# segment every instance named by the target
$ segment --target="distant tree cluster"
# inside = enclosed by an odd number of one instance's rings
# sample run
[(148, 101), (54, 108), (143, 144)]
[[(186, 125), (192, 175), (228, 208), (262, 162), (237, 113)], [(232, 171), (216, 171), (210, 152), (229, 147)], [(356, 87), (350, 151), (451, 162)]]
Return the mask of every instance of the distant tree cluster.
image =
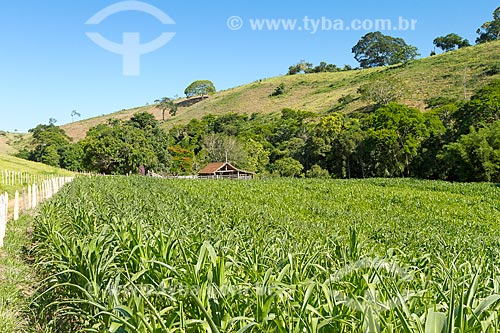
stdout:
[[(335, 112), (321, 116), (314, 113), (284, 108), (280, 115), (245, 114), (205, 115), (201, 120), (193, 119), (186, 125), (178, 125), (166, 132), (150, 113), (138, 113), (128, 121), (114, 121), (92, 128), (85, 139), (72, 144), (62, 130), (53, 124), (38, 126), (30, 131), (34, 137), (31, 150), (21, 153), (29, 159), (77, 171), (90, 171), (111, 174), (124, 174), (150, 170), (167, 174), (190, 174), (210, 163), (228, 160), (239, 167), (267, 176), (356, 178), (377, 177), (413, 177), (459, 181), (485, 181), (500, 182), (500, 88), (500, 81), (495, 81), (476, 92), (469, 102), (459, 102), (439, 97), (428, 100), (429, 111), (425, 113), (395, 102), (401, 97), (399, 83), (377, 81), (360, 90), (360, 94), (365, 94), (374, 107), (372, 112), (357, 112), (347, 115)], [(379, 91), (368, 91), (368, 87), (379, 87)], [(393, 96), (384, 100), (378, 96)]]
[(320, 62), (320, 64), (314, 67), (313, 64), (303, 60), (295, 65), (290, 66), (287, 75), (306, 74), (315, 73), (332, 72), (336, 72), (349, 70), (353, 69), (349, 65), (345, 65), (344, 68), (340, 68), (333, 64), (329, 64), (325, 62)]
[[(362, 37), (352, 49), (355, 59), (358, 61), (361, 68), (367, 68), (399, 64), (403, 64), (416, 58), (419, 54), (416, 47), (408, 44), (401, 38), (397, 38), (385, 35), (378, 31), (368, 33)], [(477, 31), (478, 37), (475, 42), (478, 44), (498, 40), (500, 39), (500, 7), (493, 12), (493, 20), (484, 23)], [(433, 42), (435, 46), (445, 52), (446, 52), (471, 46), (469, 41), (455, 33), (451, 33), (444, 36), (436, 37)], [(302, 62), (289, 68), (289, 74), (304, 72), (308, 70), (312, 70), (312, 65), (309, 63)], [(430, 54), (434, 55), (435, 51)]]
[[(478, 38), (476, 39), (476, 43), (480, 44), (493, 41), (500, 39), (500, 6), (493, 13), (493, 20), (485, 22), (476, 32), (478, 34)], [(435, 46), (445, 52), (446, 52), (471, 46), (470, 42), (466, 39), (460, 36), (455, 33), (451, 33), (447, 35), (435, 38), (433, 42)], [(435, 55), (435, 52), (432, 52), (431, 55)]]
[(485, 22), (477, 31), (477, 34), (480, 36), (476, 40), (477, 44), (499, 40), (500, 38), (500, 6), (493, 13), (493, 20)]
[(109, 174), (119, 174), (136, 173), (140, 165), (148, 170), (164, 171), (171, 170), (173, 163), (173, 159), (167, 148), (170, 147), (171, 142), (167, 133), (159, 127), (158, 122), (151, 113), (137, 113), (129, 121), (123, 122), (116, 120), (112, 120), (107, 124), (101, 124), (89, 130), (85, 139), (77, 143), (71, 143), (62, 129), (53, 124), (45, 125), (39, 125), (30, 131), (33, 136), (32, 149), (19, 152), (19, 156), (35, 161), (75, 171), (88, 171)]

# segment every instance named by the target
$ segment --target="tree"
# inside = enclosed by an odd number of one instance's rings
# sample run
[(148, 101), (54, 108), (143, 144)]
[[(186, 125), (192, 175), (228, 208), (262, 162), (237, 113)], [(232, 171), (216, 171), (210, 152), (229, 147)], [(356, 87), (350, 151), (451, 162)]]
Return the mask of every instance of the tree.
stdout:
[(170, 144), (168, 134), (159, 127), (159, 122), (150, 114), (145, 112), (136, 114), (128, 122), (112, 121), (108, 124), (102, 124), (90, 129), (85, 139), (81, 142), (84, 158), (83, 165), (86, 170), (109, 174), (119, 174), (136, 173), (141, 165), (147, 170), (153, 170), (157, 172), (169, 172), (174, 160), (167, 150)]
[(286, 87), (284, 83), (282, 83), (284, 82), (280, 83), (270, 95), (270, 97), (274, 97), (282, 95), (286, 92)]
[(261, 173), (265, 172), (266, 168), (269, 163), (269, 157), (270, 153), (266, 150), (261, 142), (256, 141), (252, 139), (248, 139), (245, 145), (245, 149), (247, 152), (248, 157), (246, 165), (244, 165), (244, 169), (252, 172)]
[(335, 64), (329, 64), (323, 61), (319, 63), (319, 65), (306, 71), (306, 73), (316, 73), (331, 72), (335, 72), (340, 71), (340, 67), (339, 69)]
[(441, 49), (445, 52), (452, 51), (450, 50), (454, 50), (457, 48), (459, 49), (470, 46), (470, 45), (469, 41), (454, 33), (451, 33), (447, 35), (435, 38), (433, 42), (435, 46)]
[(184, 92), (185, 94), (188, 98), (197, 96), (201, 96), (202, 98), (206, 95), (212, 94), (216, 92), (216, 89), (214, 85), (211, 81), (207, 80), (197, 80), (192, 83), (186, 88)]
[(336, 72), (342, 70), (333, 64), (329, 64), (323, 61), (317, 66), (313, 67), (313, 64), (306, 62), (303, 60), (297, 64), (289, 67), (289, 71), (288, 71), (287, 75), (293, 75), (303, 73), (307, 74), (308, 73), (313, 73), (332, 72)]
[(169, 173), (176, 175), (182, 174), (187, 175), (192, 173), (193, 169), (193, 165), (194, 155), (192, 151), (178, 146), (172, 146), (168, 148), (168, 151), (171, 155), (173, 159), (173, 163)]
[(392, 79), (388, 80), (376, 80), (362, 86), (358, 90), (362, 97), (362, 99), (376, 103), (378, 105), (386, 105), (392, 102), (395, 102), (403, 98), (407, 93), (406, 85), (402, 80), (396, 79)]
[(493, 21), (489, 21), (484, 23), (477, 31), (477, 34), (480, 36), (475, 40), (478, 44), (492, 41), (500, 39), (500, 6), (493, 13)]
[(214, 134), (212, 133), (205, 136), (203, 139), (202, 145), (203, 149), (207, 151), (207, 156), (208, 162), (222, 162), (227, 160), (228, 162), (233, 163), (240, 167), (246, 165), (248, 157), (243, 144), (235, 137), (227, 136), (223, 134)]
[(445, 146), (445, 150), (439, 157), (440, 162), (448, 166), (448, 174), (449, 180), (468, 181), (485, 181), (500, 182), (500, 121), (498, 121), (478, 130), (472, 128), (470, 133), (461, 137), (458, 141)]
[(76, 171), (84, 171), (83, 164), (83, 158), (82, 160), (83, 152), (83, 148), (80, 142), (75, 144), (69, 144), (59, 149), (60, 161), (60, 167), (67, 170)]
[(293, 75), (301, 73), (305, 73), (310, 69), (313, 67), (312, 63), (306, 62), (305, 60), (301, 60), (300, 62), (295, 65), (289, 67), (289, 71), (288, 71), (287, 75)]
[(72, 122), (74, 122), (74, 118), (75, 116), (80, 117), (81, 117), (81, 114), (76, 111), (77, 110), (72, 110), (71, 115), (72, 118)]
[(309, 178), (317, 178), (324, 179), (331, 178), (329, 173), (328, 170), (326, 170), (320, 167), (319, 165), (315, 164), (306, 172), (306, 177)]
[(163, 97), (163, 98), (155, 100), (156, 105), (161, 111), (162, 109), (162, 119), (164, 122), (165, 118), (165, 113), (168, 109), (170, 116), (175, 116), (177, 112), (178, 108), (177, 104), (171, 99), (167, 97)]
[(475, 92), (470, 101), (462, 106), (460, 108), (455, 114), (455, 117), (458, 124), (460, 134), (466, 134), (471, 126), (476, 126), (476, 127), (496, 121), (500, 120), (500, 80), (496, 80)]
[(50, 145), (45, 148), (45, 149), (40, 161), (41, 162), (50, 166), (57, 167), (59, 167), (60, 163), (60, 156), (58, 152), (58, 148), (54, 145)]
[(304, 168), (300, 162), (290, 157), (286, 157), (276, 161), (274, 165), (275, 171), (279, 173), (280, 176), (285, 177), (293, 177), (300, 176)]
[(60, 156), (58, 151), (63, 147), (69, 144), (70, 140), (63, 130), (59, 127), (55, 126), (51, 118), (49, 125), (41, 124), (28, 131), (32, 134), (32, 144), (34, 147), (29, 153), (29, 159), (33, 161), (40, 162), (53, 166), (60, 166)]
[(429, 136), (429, 131), (426, 124), (426, 120), (423, 115), (419, 110), (395, 103), (392, 103), (376, 110), (368, 119), (368, 135), (366, 152), (374, 167), (372, 176), (382, 177), (393, 176), (410, 176), (410, 164), (412, 159), (416, 157), (419, 148), (422, 141)]
[(396, 38), (384, 35), (380, 32), (371, 32), (362, 37), (358, 43), (352, 48), (352, 52), (355, 54), (355, 58), (360, 64), (361, 68), (366, 68), (405, 63), (414, 59), (419, 55), (416, 47), (409, 45), (401, 38)]
[(166, 148), (170, 146), (171, 142), (171, 139), (167, 133), (160, 126), (160, 124), (151, 113), (145, 112), (141, 112), (133, 115), (133, 116), (126, 124), (139, 129), (142, 131), (147, 139), (147, 143), (151, 146), (156, 156), (153, 163), (147, 165), (147, 167), (157, 172), (168, 172), (172, 164), (172, 157)]

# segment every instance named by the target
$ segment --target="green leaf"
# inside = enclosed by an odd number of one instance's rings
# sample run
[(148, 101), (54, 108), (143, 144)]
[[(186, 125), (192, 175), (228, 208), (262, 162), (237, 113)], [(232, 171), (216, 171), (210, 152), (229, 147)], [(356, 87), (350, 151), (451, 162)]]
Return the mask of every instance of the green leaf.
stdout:
[(445, 313), (437, 312), (430, 310), (429, 310), (426, 321), (425, 328), (425, 333), (441, 333), (444, 329), (446, 325), (447, 320), (446, 315)]

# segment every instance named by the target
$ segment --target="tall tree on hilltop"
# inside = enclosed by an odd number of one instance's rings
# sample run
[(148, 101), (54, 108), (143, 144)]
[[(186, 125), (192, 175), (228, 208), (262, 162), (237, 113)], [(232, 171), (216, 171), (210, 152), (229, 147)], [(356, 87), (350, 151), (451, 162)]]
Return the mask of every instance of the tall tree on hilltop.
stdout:
[(384, 35), (380, 32), (371, 32), (362, 37), (352, 49), (356, 59), (362, 68), (366, 68), (405, 63), (416, 58), (419, 55), (415, 46), (408, 45), (402, 38), (396, 38)]
[(216, 89), (214, 85), (211, 81), (207, 80), (197, 80), (192, 83), (186, 88), (184, 92), (185, 94), (188, 98), (190, 97), (201, 96), (202, 98), (207, 95), (212, 94), (216, 92)]
[(457, 48), (459, 49), (470, 46), (470, 45), (469, 41), (454, 33), (451, 33), (447, 35), (435, 38), (433, 42), (435, 46), (441, 49), (445, 52), (451, 51), (456, 49)]
[(493, 13), (493, 20), (484, 23), (477, 31), (477, 34), (480, 36), (476, 39), (476, 43), (480, 44), (483, 43), (498, 40), (500, 39), (500, 6)]

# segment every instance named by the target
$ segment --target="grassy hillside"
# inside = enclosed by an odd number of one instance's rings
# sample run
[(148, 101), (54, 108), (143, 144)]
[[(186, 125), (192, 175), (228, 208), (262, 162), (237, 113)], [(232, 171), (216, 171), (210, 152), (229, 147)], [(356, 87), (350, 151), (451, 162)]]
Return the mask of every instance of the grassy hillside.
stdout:
[[(350, 95), (356, 99), (344, 108), (345, 113), (364, 108), (368, 104), (359, 99), (358, 88), (374, 79), (399, 79), (405, 82), (410, 93), (403, 102), (411, 106), (424, 109), (426, 98), (437, 96), (464, 98), (464, 81), (466, 90), (467, 98), (478, 88), (495, 78), (500, 78), (498, 72), (500, 68), (500, 41), (472, 47), (418, 60), (404, 66), (395, 66), (355, 71), (287, 76), (265, 79), (217, 93), (210, 98), (192, 106), (179, 108), (178, 115), (167, 120), (167, 124), (185, 123), (194, 118), (200, 118), (207, 113), (222, 114), (230, 112), (247, 113), (269, 113), (278, 112), (284, 108), (293, 108), (316, 112), (325, 112), (337, 106), (341, 97)], [(82, 139), (88, 129), (111, 118), (120, 119), (127, 119), (135, 113), (145, 111), (152, 113), (161, 120), (161, 111), (151, 106), (145, 106), (77, 122), (63, 126), (68, 135), (77, 140)], [(268, 97), (280, 83), (284, 83), (287, 89), (286, 94), (276, 97)]]
[(0, 131), (0, 154), (14, 154), (17, 152), (27, 144), (29, 143), (30, 134), (20, 133), (11, 133), (3, 131)]
[[(10, 171), (27, 173), (33, 176), (70, 176), (74, 175), (74, 173), (62, 169), (56, 168), (40, 163), (33, 162), (7, 155), (1, 154), (0, 152), (0, 172), (3, 172), (5, 170)], [(19, 188), (23, 186), (17, 185), (15, 186), (3, 184), (0, 176), (0, 193), (7, 192), (12, 195), (13, 195), (15, 191), (21, 189)]]
[(44, 175), (71, 175), (74, 174), (68, 171), (53, 167), (40, 163), (33, 162), (11, 156), (0, 154), (0, 170), (5, 170), (19, 172), (25, 172), (33, 174)]

